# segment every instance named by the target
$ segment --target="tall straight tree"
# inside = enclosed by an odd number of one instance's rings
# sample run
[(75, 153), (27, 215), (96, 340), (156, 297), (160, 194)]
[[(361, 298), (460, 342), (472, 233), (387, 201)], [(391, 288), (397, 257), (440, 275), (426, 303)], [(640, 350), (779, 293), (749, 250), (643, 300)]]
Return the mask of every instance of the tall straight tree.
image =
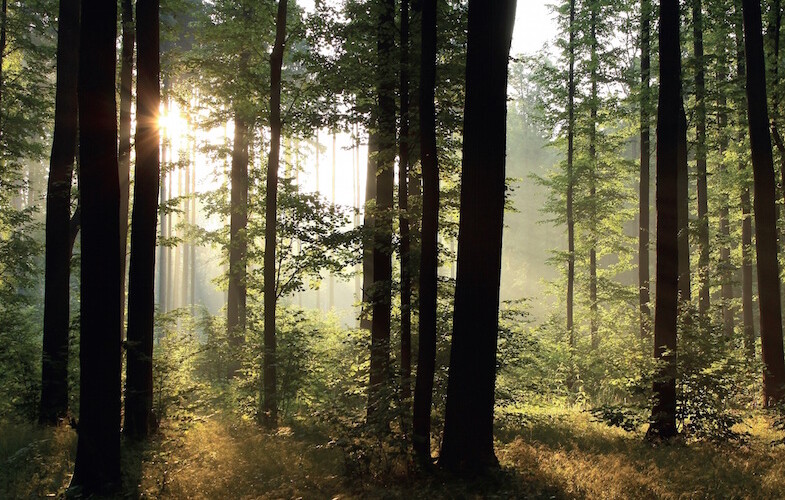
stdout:
[(381, 425), (385, 424), (387, 403), (390, 397), (390, 349), (392, 270), (392, 214), (394, 190), (394, 162), (396, 151), (396, 128), (395, 101), (396, 71), (393, 62), (393, 51), (395, 43), (395, 0), (378, 0), (375, 5), (376, 11), (376, 39), (377, 43), (376, 90), (378, 103), (377, 130), (378, 150), (376, 154), (376, 209), (373, 234), (373, 270), (370, 375), (368, 398), (368, 417)]
[(650, 222), (650, 103), (651, 49), (650, 45), (651, 27), (651, 14), (652, 8), (650, 0), (641, 0), (641, 20), (640, 24), (641, 64), (640, 130), (640, 173), (639, 196), (639, 215), (638, 262), (640, 326), (640, 338), (648, 338), (650, 334), (651, 311), (649, 306), (650, 296), (649, 242)]
[(779, 402), (785, 393), (785, 360), (783, 354), (783, 340), (776, 224), (775, 185), (768, 111), (760, 0), (742, 0), (745, 48), (747, 105), (754, 180), (754, 206), (762, 355), (764, 367), (764, 396), (766, 405)]
[(574, 315), (575, 250), (574, 186), (574, 153), (575, 131), (575, 96), (576, 92), (575, 75), (575, 32), (576, 0), (570, 0), (569, 7), (569, 13), (568, 62), (569, 66), (568, 81), (568, 93), (567, 156), (567, 169), (566, 214), (568, 245), (568, 268), (567, 272), (566, 313), (567, 331), (569, 336), (570, 356), (572, 357), (575, 348)]
[(72, 177), (76, 151), (77, 131), (77, 85), (78, 77), (80, 0), (61, 0), (59, 7), (59, 21), (57, 55), (57, 76), (55, 124), (47, 193), (44, 320), (42, 368), (42, 383), (39, 419), (40, 424), (55, 424), (67, 415), (68, 409), (69, 296), (69, 283), (71, 250), (69, 233)]
[(590, 112), (589, 135), (589, 173), (590, 229), (589, 272), (590, 332), (591, 346), (593, 350), (599, 346), (598, 327), (597, 262), (597, 246), (598, 242), (597, 225), (597, 172), (598, 168), (597, 147), (597, 127), (599, 102), (598, 75), (599, 67), (597, 29), (600, 5), (598, 1), (594, 1), (589, 4), (590, 13), (589, 17), (590, 27), (590, 91), (589, 104)]
[(660, 7), (660, 26), (659, 39), (660, 61), (660, 89), (658, 107), (656, 176), (657, 238), (656, 299), (654, 334), (654, 357), (660, 364), (653, 384), (654, 402), (647, 437), (655, 439), (667, 439), (676, 435), (676, 387), (675, 383), (679, 269), (677, 187), (681, 104), (681, 66), (679, 40), (679, 0), (662, 0)]
[(400, 125), (398, 187), (400, 240), (401, 284), (401, 364), (400, 368), (401, 388), (401, 398), (407, 408), (411, 395), (411, 298), (412, 294), (411, 283), (411, 275), (410, 234), (408, 208), (409, 143), (409, 0), (401, 0), (400, 9), (401, 22), (400, 31), (401, 48), (400, 59)]
[(271, 76), (270, 105), (270, 149), (266, 185), (265, 222), (264, 281), (264, 338), (262, 414), (263, 423), (270, 428), (277, 428), (277, 398), (276, 389), (277, 385), (276, 370), (276, 277), (277, 209), (278, 174), (282, 126), (281, 111), (281, 91), (282, 69), (286, 37), (287, 0), (279, 0), (276, 21), (276, 37), (270, 58)]
[(119, 140), (118, 144), (120, 191), (121, 195), (120, 204), (120, 240), (122, 261), (121, 278), (121, 284), (123, 296), (121, 303), (121, 317), (125, 319), (125, 309), (126, 261), (128, 237), (128, 217), (130, 196), (131, 132), (132, 119), (131, 114), (132, 89), (135, 31), (132, 0), (121, 0), (122, 39), (121, 44), (120, 99)]
[(498, 321), (505, 183), (507, 74), (509, 53), (515, 16), (516, 0), (500, 0), (491, 4), (470, 0), (468, 8), (468, 37), (466, 71), (466, 99), (464, 113), (463, 150), (457, 271), (452, 340), (446, 406), (445, 424), (440, 463), (451, 470), (478, 470), (499, 465), (493, 447), (493, 421)]
[(421, 3), (421, 43), (419, 111), (420, 152), (423, 183), (422, 204), (423, 209), (422, 218), (419, 284), (420, 284), (418, 358), (413, 415), (413, 446), (420, 458), (430, 460), (431, 445), (430, 440), (432, 397), (435, 368), (437, 326), (438, 221), (439, 213), (439, 174), (435, 122), (435, 81), (437, 46), (437, 0), (426, 0)]
[(679, 101), (678, 140), (677, 147), (677, 175), (676, 196), (678, 227), (678, 267), (679, 271), (678, 288), (682, 307), (688, 307), (691, 300), (690, 248), (689, 207), (689, 180), (687, 130), (688, 125), (683, 102), (680, 96)]
[(78, 439), (74, 474), (71, 484), (85, 496), (114, 490), (120, 483), (120, 403), (121, 339), (120, 335), (121, 261), (119, 238), (119, 186), (117, 140), (117, 112), (115, 79), (116, 61), (117, 3), (98, 0), (84, 0), (82, 5), (78, 99), (80, 135), (80, 168), (79, 175), (81, 214), (81, 248), (82, 252), (80, 322), (80, 406)]
[(155, 259), (159, 180), (160, 172), (159, 141), (160, 70), (159, 47), (159, 0), (137, 0), (137, 28), (139, 35), (138, 46), (136, 160), (129, 282), (129, 320), (127, 336), (127, 365), (124, 433), (131, 438), (145, 438), (151, 431), (153, 392), (152, 358), (153, 354)]
[(697, 233), (699, 249), (698, 271), (699, 295), (699, 312), (702, 316), (708, 313), (710, 303), (709, 290), (709, 231), (708, 208), (707, 167), (706, 129), (706, 98), (705, 67), (703, 43), (703, 23), (702, 0), (692, 0), (693, 42), (695, 73), (694, 77), (695, 93), (695, 116), (696, 138), (695, 151), (696, 161), (698, 214), (698, 229)]

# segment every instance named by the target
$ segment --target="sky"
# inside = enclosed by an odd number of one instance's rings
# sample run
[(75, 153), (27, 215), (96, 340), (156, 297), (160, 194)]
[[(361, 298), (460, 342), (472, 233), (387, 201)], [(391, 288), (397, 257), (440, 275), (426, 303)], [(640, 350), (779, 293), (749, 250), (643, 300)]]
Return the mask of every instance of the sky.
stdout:
[(523, 53), (530, 54), (539, 50), (552, 37), (556, 30), (556, 25), (548, 3), (537, 0), (518, 0), (517, 5), (516, 19), (514, 28), (511, 53), (515, 55)]

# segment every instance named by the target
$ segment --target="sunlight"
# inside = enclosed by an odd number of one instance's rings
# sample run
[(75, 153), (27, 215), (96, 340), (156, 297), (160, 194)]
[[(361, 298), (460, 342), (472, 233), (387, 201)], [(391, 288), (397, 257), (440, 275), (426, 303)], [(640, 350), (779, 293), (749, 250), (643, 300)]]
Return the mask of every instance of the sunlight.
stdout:
[(180, 108), (176, 101), (171, 101), (168, 111), (161, 103), (159, 118), (159, 124), (161, 128), (161, 134), (170, 140), (173, 145), (179, 144), (182, 140), (186, 138), (189, 132), (189, 123), (182, 115)]

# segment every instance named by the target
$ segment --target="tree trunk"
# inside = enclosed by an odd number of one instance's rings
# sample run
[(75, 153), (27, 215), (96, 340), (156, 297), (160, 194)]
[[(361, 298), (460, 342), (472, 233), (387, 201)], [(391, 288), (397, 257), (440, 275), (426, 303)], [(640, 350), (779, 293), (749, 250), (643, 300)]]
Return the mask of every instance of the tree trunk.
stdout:
[(641, 338), (645, 339), (651, 336), (650, 287), (649, 251), (650, 221), (650, 104), (651, 97), (650, 84), (651, 67), (650, 62), (651, 0), (642, 0), (641, 5), (641, 73), (640, 160), (639, 212), (638, 269), (639, 291), (640, 331)]
[(401, 20), (400, 32), (401, 42), (400, 67), (400, 129), (399, 152), (398, 189), (400, 239), (401, 291), (401, 351), (400, 368), (401, 398), (404, 409), (404, 429), (408, 426), (411, 391), (411, 318), (410, 238), (408, 206), (409, 144), (409, 0), (401, 0), (400, 12)]
[(598, 329), (597, 262), (597, 204), (596, 187), (597, 165), (597, 127), (598, 105), (598, 68), (599, 62), (597, 54), (598, 47), (597, 34), (597, 19), (599, 6), (597, 2), (592, 2), (590, 9), (590, 70), (591, 92), (590, 98), (589, 153), (590, 160), (589, 177), (590, 191), (589, 195), (591, 219), (590, 224), (591, 235), (590, 240), (589, 284), (590, 306), (590, 332), (591, 348), (595, 349), (599, 346)]
[(246, 264), (247, 242), (245, 233), (247, 225), (248, 195), (248, 169), (249, 127), (241, 111), (235, 110), (233, 148), (231, 170), (230, 219), (229, 268), (229, 279), (227, 309), (227, 331), (232, 358), (228, 365), (228, 377), (232, 379), (239, 367), (239, 348), (243, 344), (246, 324)]
[(420, 153), (423, 183), (423, 201), (419, 282), (420, 286), (418, 356), (413, 417), (413, 443), (415, 451), (422, 460), (431, 460), (430, 432), (437, 335), (438, 218), (439, 214), (439, 173), (435, 121), (435, 80), (437, 45), (437, 0), (427, 0), (421, 3), (422, 15), (419, 99)]
[(389, 415), (387, 409), (391, 397), (390, 342), (392, 278), (392, 215), (394, 191), (394, 161), (396, 153), (395, 79), (396, 73), (393, 63), (393, 51), (395, 43), (395, 0), (380, 0), (378, 5), (377, 30), (377, 90), (379, 112), (377, 133), (379, 149), (377, 153), (376, 170), (377, 189), (376, 194), (376, 212), (374, 224), (373, 264), (374, 276), (372, 299), (371, 348), (368, 411), (369, 421), (381, 427), (386, 427)]
[[(126, 299), (125, 293), (126, 285), (126, 272), (128, 233), (128, 219), (130, 192), (130, 163), (131, 141), (131, 110), (132, 90), (133, 60), (135, 37), (132, 0), (122, 0), (121, 5), (122, 32), (121, 53), (120, 92), (119, 149), (120, 209), (120, 224), (121, 266), (121, 319), (121, 327), (124, 331)], [(125, 332), (121, 331), (121, 336)]]
[(498, 465), (493, 446), (493, 423), (494, 397), (505, 182), (507, 68), (515, 14), (516, 0), (500, 0), (489, 6), (476, 0), (469, 0), (466, 72), (466, 92), (458, 249), (458, 262), (451, 352), (446, 405), (445, 424), (440, 463), (451, 470), (480, 470)]
[(677, 194), (680, 147), (682, 131), (680, 124), (683, 109), (681, 105), (681, 67), (679, 41), (679, 5), (677, 0), (662, 0), (660, 10), (660, 90), (658, 107), (656, 176), (657, 180), (656, 204), (657, 208), (657, 254), (654, 339), (654, 358), (660, 362), (653, 385), (654, 402), (647, 437), (651, 439), (667, 439), (676, 435), (676, 350), (678, 307), (679, 259), (678, 235), (679, 231), (679, 206), (677, 202)]
[(681, 97), (679, 97), (678, 143), (677, 156), (677, 185), (676, 190), (678, 209), (678, 260), (679, 274), (678, 283), (680, 300), (683, 307), (689, 307), (691, 300), (690, 244), (689, 217), (689, 183), (688, 160), (688, 147), (686, 135), (687, 129), (686, 115)]
[(77, 90), (79, 51), (79, 30), (80, 0), (61, 0), (59, 10), (56, 104), (55, 123), (47, 193), (44, 319), (43, 334), (42, 383), (39, 419), (40, 424), (54, 425), (67, 416), (68, 408), (68, 381), (70, 289), (69, 285), (71, 250), (70, 246), (71, 188), (77, 138)]
[(363, 225), (364, 239), (363, 238), (362, 281), (362, 303), (360, 321), (360, 327), (365, 330), (371, 331), (371, 306), (374, 275), (373, 249), (374, 245), (374, 216), (375, 208), (372, 202), (376, 197), (377, 185), (376, 170), (378, 150), (378, 135), (375, 130), (377, 121), (376, 110), (372, 108), (369, 127), (368, 147), (366, 171), (365, 202)]
[(153, 360), (155, 257), (160, 166), (159, 149), (160, 62), (159, 57), (159, 0), (137, 0), (137, 27), (139, 35), (138, 46), (136, 160), (129, 282), (129, 311), (127, 350), (126, 399), (124, 433), (133, 439), (144, 439), (151, 433), (153, 392)]
[(82, 243), (80, 341), (80, 412), (77, 450), (72, 487), (79, 488), (84, 496), (114, 491), (120, 484), (120, 393), (121, 347), (120, 328), (121, 258), (119, 240), (119, 177), (118, 173), (116, 88), (115, 84), (117, 13), (117, 3), (94, 0), (84, 0), (82, 8), (78, 94), (80, 137), (80, 190)]
[(764, 396), (766, 405), (778, 403), (782, 398), (785, 381), (785, 360), (783, 356), (783, 344), (776, 223), (775, 186), (766, 94), (766, 82), (760, 2), (756, 0), (742, 0), (744, 29), (749, 134), (751, 146), (754, 181), (754, 205), (759, 298), (761, 325), (762, 355), (764, 366)]
[(270, 104), (270, 123), (271, 133), (266, 186), (265, 219), (264, 286), (264, 347), (263, 370), (263, 402), (262, 415), (263, 423), (270, 429), (278, 426), (276, 362), (276, 278), (277, 208), (278, 176), (281, 134), (282, 130), (281, 109), (281, 76), (286, 37), (287, 0), (279, 0), (276, 21), (276, 34), (275, 43), (270, 57), (271, 77)]
[(696, 160), (698, 215), (698, 231), (699, 254), (698, 268), (699, 290), (699, 302), (698, 309), (701, 316), (707, 315), (710, 303), (709, 291), (710, 287), (709, 256), (709, 233), (707, 187), (707, 162), (706, 139), (705, 65), (703, 49), (702, 0), (692, 0), (693, 32), (693, 45), (695, 61), (695, 90), (696, 106), (695, 110), (696, 132)]

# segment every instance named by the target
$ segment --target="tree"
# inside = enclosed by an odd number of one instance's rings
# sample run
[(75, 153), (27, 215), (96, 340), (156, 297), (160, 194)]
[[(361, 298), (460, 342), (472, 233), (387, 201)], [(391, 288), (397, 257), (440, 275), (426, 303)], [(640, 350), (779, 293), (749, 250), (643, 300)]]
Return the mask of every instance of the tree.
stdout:
[(478, 470), (499, 465), (493, 449), (493, 420), (495, 379), (505, 182), (507, 69), (516, 5), (516, 0), (502, 0), (491, 5), (469, 0), (463, 151), (458, 248), (458, 263), (444, 433), (440, 461), (446, 468), (456, 470)]
[(650, 334), (651, 311), (649, 306), (650, 294), (649, 245), (650, 219), (650, 121), (650, 109), (651, 49), (650, 45), (651, 27), (651, 14), (652, 8), (650, 0), (641, 0), (641, 7), (640, 37), (641, 55), (640, 138), (640, 176), (639, 199), (638, 274), (639, 286), (640, 333), (642, 338), (648, 338)]
[(394, 0), (380, 0), (376, 5), (376, 56), (376, 87), (378, 107), (376, 130), (378, 145), (375, 162), (376, 192), (376, 202), (373, 226), (373, 283), (371, 293), (372, 310), (371, 327), (371, 344), (368, 417), (381, 426), (385, 425), (388, 418), (386, 409), (390, 398), (390, 343), (392, 276), (392, 215), (394, 188), (394, 162), (396, 151), (395, 69), (392, 54), (395, 42)]
[(574, 153), (575, 131), (575, 96), (576, 92), (575, 75), (575, 23), (576, 9), (575, 0), (569, 0), (569, 23), (568, 27), (569, 35), (567, 51), (568, 51), (568, 98), (567, 111), (568, 115), (567, 132), (567, 160), (566, 218), (568, 239), (567, 262), (566, 320), (569, 339), (569, 346), (572, 354), (575, 349), (574, 312), (575, 253), (575, 228), (574, 205)]
[(761, 9), (760, 0), (742, 0), (745, 51), (748, 122), (754, 179), (754, 208), (762, 354), (764, 369), (763, 377), (765, 405), (776, 404), (785, 394), (785, 359), (783, 353), (783, 340), (776, 224), (775, 185), (767, 103), (766, 81), (762, 31)]
[(419, 284), (419, 324), (418, 359), (413, 416), (413, 447), (421, 458), (430, 459), (431, 446), (430, 439), (433, 384), (435, 370), (437, 335), (437, 297), (439, 190), (439, 170), (436, 137), (435, 96), (435, 84), (437, 45), (437, 0), (429, 0), (421, 3), (422, 11), (419, 120), (421, 166), (423, 178), (421, 244)]
[(120, 398), (121, 342), (120, 335), (121, 261), (119, 241), (119, 187), (117, 141), (117, 114), (115, 78), (116, 58), (117, 3), (97, 0), (84, 0), (82, 9), (78, 93), (80, 136), (80, 184), (82, 261), (89, 264), (81, 267), (80, 366), (80, 408), (78, 441), (72, 487), (80, 488), (85, 496), (114, 490), (120, 482)]
[(126, 281), (126, 261), (128, 238), (129, 204), (130, 198), (131, 132), (132, 119), (131, 114), (132, 89), (135, 31), (132, 0), (121, 0), (121, 19), (122, 29), (121, 50), (120, 93), (119, 145), (118, 150), (121, 200), (120, 211), (120, 240), (122, 260), (121, 283), (123, 296), (121, 303), (121, 317), (125, 320), (126, 299), (125, 295)]
[(71, 197), (71, 187), (77, 140), (77, 91), (79, 52), (79, 26), (80, 0), (61, 0), (59, 8), (59, 17), (57, 67), (57, 83), (55, 125), (48, 182), (47, 201), (44, 316), (41, 395), (39, 415), (39, 423), (51, 425), (66, 417), (68, 410), (68, 379), (70, 290), (69, 286), (71, 251), (70, 239)]
[(138, 53), (136, 159), (129, 284), (129, 317), (127, 341), (127, 364), (125, 420), (124, 432), (129, 437), (138, 439), (147, 437), (151, 431), (153, 394), (153, 356), (155, 257), (160, 167), (159, 147), (160, 139), (159, 123), (160, 87), (159, 30), (159, 0), (137, 0)]
[(279, 0), (276, 21), (276, 38), (270, 58), (271, 75), (270, 110), (271, 144), (268, 162), (265, 214), (264, 284), (264, 347), (263, 376), (264, 380), (263, 411), (264, 423), (270, 428), (277, 427), (276, 370), (275, 349), (276, 345), (276, 258), (277, 199), (280, 140), (282, 127), (281, 114), (281, 76), (286, 37), (287, 0)]
[(699, 257), (698, 266), (699, 286), (699, 313), (704, 317), (708, 312), (710, 303), (709, 292), (710, 287), (709, 272), (709, 230), (708, 207), (707, 168), (706, 126), (706, 98), (705, 67), (703, 41), (703, 23), (702, 0), (692, 0), (693, 42), (695, 65), (694, 83), (695, 87), (695, 116), (696, 138), (695, 150), (696, 160), (698, 213), (698, 227)]
[(679, 271), (677, 188), (678, 182), (681, 100), (681, 67), (679, 41), (679, 4), (677, 0), (662, 0), (660, 7), (660, 27), (659, 40), (660, 62), (660, 90), (658, 103), (656, 176), (657, 236), (656, 301), (654, 335), (654, 358), (660, 362), (653, 385), (654, 401), (647, 437), (651, 439), (667, 439), (676, 435), (676, 387), (675, 382)]

